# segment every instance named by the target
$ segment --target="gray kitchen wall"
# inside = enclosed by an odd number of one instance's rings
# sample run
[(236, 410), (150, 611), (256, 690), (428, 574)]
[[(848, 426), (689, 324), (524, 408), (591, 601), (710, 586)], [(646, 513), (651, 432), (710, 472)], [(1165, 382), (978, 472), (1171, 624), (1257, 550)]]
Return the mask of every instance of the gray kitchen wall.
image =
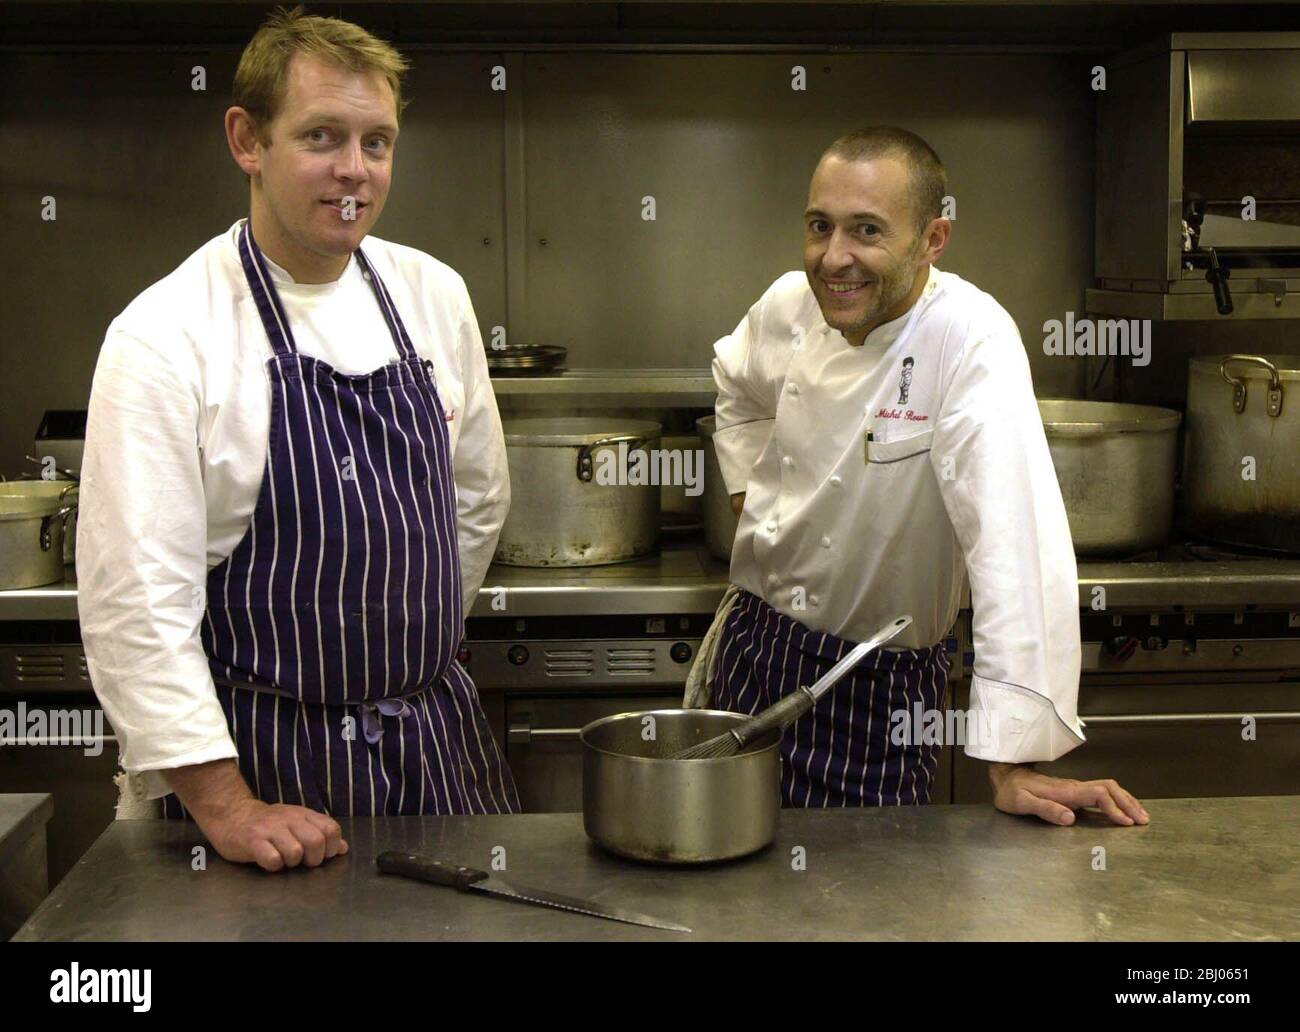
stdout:
[[(1083, 395), (1083, 361), (1043, 356), (1041, 324), (1081, 308), (1092, 269), (1093, 116), (1085, 59), (1077, 55), (934, 51), (852, 53), (454, 53), (415, 48), (394, 186), (377, 235), (427, 250), (463, 273), (484, 332), (505, 325), (510, 341), (566, 344), (571, 367), (707, 367), (714, 339), (730, 330), (773, 278), (801, 265), (801, 217), (810, 173), (821, 150), (840, 132), (877, 121), (906, 125), (930, 140), (946, 162), (957, 207), (954, 240), (941, 265), (996, 295), (1022, 327), (1039, 395)], [(4, 229), (0, 271), (10, 286), (0, 382), (0, 473), (18, 473), (43, 409), (84, 407), (106, 325), (134, 296), (247, 211), (247, 186), (227, 151), (222, 125), (238, 50), (176, 49), (94, 53), (8, 53), (0, 69), (7, 114), (0, 126), (0, 206)], [(510, 70), (506, 93), (490, 90), (490, 69), (499, 63)], [(207, 68), (207, 92), (190, 89), (195, 65)], [(795, 64), (807, 69), (807, 90), (790, 89)], [(40, 218), (46, 196), (57, 201), (57, 220)], [(655, 198), (656, 220), (641, 218), (644, 197)]]

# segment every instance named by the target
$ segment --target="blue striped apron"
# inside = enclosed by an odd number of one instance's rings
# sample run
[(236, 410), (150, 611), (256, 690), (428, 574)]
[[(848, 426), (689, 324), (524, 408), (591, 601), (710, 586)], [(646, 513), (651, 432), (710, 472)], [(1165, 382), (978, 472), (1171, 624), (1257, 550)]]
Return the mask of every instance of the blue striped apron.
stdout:
[[(230, 556), (209, 572), (202, 639), (244, 777), (258, 798), (340, 815), (514, 813), (520, 805), (512, 776), (493, 738), (473, 683), (457, 659), (464, 623), (451, 447), (431, 363), (418, 357), (388, 290), (360, 248), (355, 253), (396, 344), (399, 360), (369, 374), (350, 376), (297, 351), (285, 311), (246, 220), (239, 233), (239, 258), (275, 355), (267, 362), (272, 404), (267, 460), (251, 525)], [(185, 815), (177, 797), (165, 798), (164, 815)]]
[[(942, 643), (921, 650), (872, 650), (809, 712), (784, 732), (781, 745), (781, 790), (783, 805), (795, 807), (872, 806), (928, 803), (934, 786), (941, 746), (925, 744), (911, 728), (896, 745), (891, 734), (898, 713), (914, 714), (917, 703), (923, 711), (942, 709), (951, 660)], [(758, 713), (798, 687), (812, 684), (855, 646), (851, 641), (809, 628), (783, 614), (754, 594), (742, 590), (723, 627), (713, 690), (714, 708), (750, 714)]]

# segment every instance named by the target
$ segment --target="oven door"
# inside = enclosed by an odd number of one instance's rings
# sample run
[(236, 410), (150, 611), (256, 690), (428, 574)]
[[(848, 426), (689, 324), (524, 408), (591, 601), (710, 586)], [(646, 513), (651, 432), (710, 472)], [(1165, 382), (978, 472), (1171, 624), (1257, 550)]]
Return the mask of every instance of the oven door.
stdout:
[[(1083, 780), (1112, 778), (1140, 799), (1294, 794), (1300, 791), (1300, 681), (1230, 679), (1189, 681), (1188, 675), (1144, 675), (1139, 681), (1099, 674), (1083, 676), (1080, 692), (1080, 715), (1085, 723), (1086, 742), (1054, 762), (1035, 764), (1036, 769), (1053, 776)], [(954, 801), (960, 803), (992, 801), (986, 763), (971, 759), (960, 749), (954, 750)]]

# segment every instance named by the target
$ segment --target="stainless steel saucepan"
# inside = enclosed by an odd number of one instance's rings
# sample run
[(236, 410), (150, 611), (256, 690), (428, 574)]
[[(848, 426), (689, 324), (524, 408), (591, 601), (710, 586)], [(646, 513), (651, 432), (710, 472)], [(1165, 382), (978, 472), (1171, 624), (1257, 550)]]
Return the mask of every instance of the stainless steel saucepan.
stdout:
[(582, 731), (584, 826), (589, 837), (611, 852), (633, 859), (683, 864), (732, 859), (760, 850), (774, 839), (780, 804), (780, 731), (773, 731), (746, 752), (714, 760), (675, 760), (674, 754), (749, 720), (749, 715), (695, 708), (617, 714), (588, 724)]
[[(613, 853), (639, 860), (687, 864), (733, 859), (756, 851), (773, 842), (780, 806), (781, 725), (738, 742), (741, 751), (704, 758), (679, 759), (679, 754), (752, 722), (755, 716), (714, 710), (680, 709), (619, 714), (595, 721), (582, 729), (584, 826), (589, 837)], [(886, 643), (912, 622), (910, 617), (898, 617), (881, 627), (813, 685), (801, 687), (757, 716), (764, 720), (790, 714), (790, 706), (802, 692), (815, 702), (871, 652)]]

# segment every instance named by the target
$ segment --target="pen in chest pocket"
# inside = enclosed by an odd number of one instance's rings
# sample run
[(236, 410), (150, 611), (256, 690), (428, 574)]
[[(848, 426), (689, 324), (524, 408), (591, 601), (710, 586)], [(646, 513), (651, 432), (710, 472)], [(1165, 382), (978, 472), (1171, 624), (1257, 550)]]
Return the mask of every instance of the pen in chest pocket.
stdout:
[(870, 457), (870, 448), (874, 438), (872, 429), (864, 432), (864, 463), (869, 464), (871, 460)]

